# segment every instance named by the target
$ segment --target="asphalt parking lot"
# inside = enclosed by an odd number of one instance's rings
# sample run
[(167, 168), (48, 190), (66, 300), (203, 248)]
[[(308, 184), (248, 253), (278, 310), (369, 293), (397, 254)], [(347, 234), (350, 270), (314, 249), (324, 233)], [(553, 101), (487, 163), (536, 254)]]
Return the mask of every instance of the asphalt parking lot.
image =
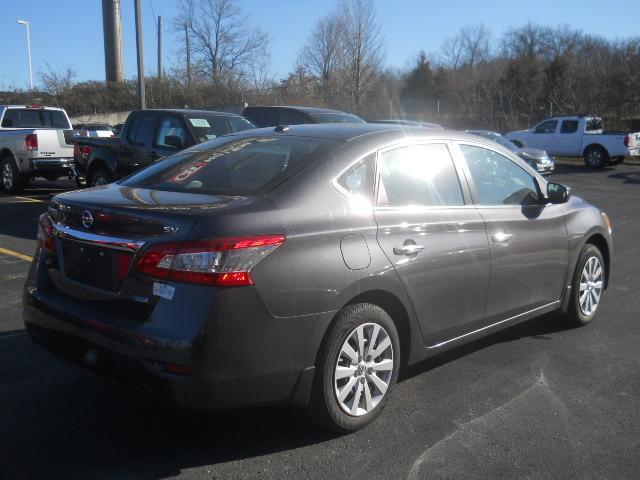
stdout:
[(20, 197), (0, 195), (0, 478), (140, 479), (145, 478), (347, 478), (351, 479), (520, 478), (638, 478), (640, 474), (640, 268), (640, 166), (624, 166), (592, 172), (579, 165), (559, 165), (553, 180), (572, 186), (572, 192), (605, 209), (614, 224), (613, 278), (595, 322), (582, 329), (565, 329), (554, 314), (512, 328), (437, 357), (404, 374), (381, 418), (363, 431), (340, 437), (316, 429), (298, 410), (279, 408), (210, 413), (180, 412), (71, 370), (34, 344), (25, 334), (21, 318), (20, 295), (35, 242), (37, 216), (46, 208), (47, 199), (69, 184), (41, 182)]

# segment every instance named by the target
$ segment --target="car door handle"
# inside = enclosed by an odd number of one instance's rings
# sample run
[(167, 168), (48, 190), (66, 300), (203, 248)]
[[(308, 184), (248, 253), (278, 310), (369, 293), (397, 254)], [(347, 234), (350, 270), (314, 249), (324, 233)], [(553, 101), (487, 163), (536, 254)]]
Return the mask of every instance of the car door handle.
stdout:
[(426, 248), (422, 245), (412, 244), (407, 244), (400, 247), (393, 247), (393, 251), (395, 255), (414, 255), (420, 252)]
[(506, 231), (501, 231), (503, 232), (498, 232), (494, 234), (491, 236), (491, 240), (495, 243), (497, 243), (503, 246), (507, 246), (513, 236), (512, 234)]

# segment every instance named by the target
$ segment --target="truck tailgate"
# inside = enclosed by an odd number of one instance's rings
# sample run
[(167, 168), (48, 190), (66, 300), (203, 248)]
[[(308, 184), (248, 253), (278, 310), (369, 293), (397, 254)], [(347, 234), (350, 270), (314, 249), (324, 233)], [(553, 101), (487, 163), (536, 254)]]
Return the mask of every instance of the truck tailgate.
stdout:
[(33, 131), (37, 135), (38, 149), (31, 152), (31, 159), (38, 159), (73, 158), (73, 145), (67, 143), (65, 136), (64, 130), (48, 129), (38, 129)]

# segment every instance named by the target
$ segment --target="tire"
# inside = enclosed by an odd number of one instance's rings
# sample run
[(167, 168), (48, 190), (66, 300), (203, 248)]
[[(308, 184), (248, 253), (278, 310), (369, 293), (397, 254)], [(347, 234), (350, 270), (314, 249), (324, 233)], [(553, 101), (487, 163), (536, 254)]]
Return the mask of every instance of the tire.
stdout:
[(6, 193), (13, 194), (17, 194), (23, 192), (31, 176), (20, 173), (13, 157), (9, 156), (5, 156), (0, 161), (0, 189)]
[[(586, 325), (592, 321), (602, 300), (602, 296), (606, 282), (606, 269), (602, 254), (598, 248), (592, 244), (586, 244), (583, 248), (580, 254), (572, 282), (571, 297), (565, 318), (569, 325), (574, 326), (582, 326)], [(594, 275), (589, 275), (591, 271)], [(583, 297), (586, 293), (587, 297)]]
[(112, 174), (105, 168), (99, 167), (91, 172), (88, 183), (88, 186), (92, 187), (105, 185), (113, 182), (114, 180)]
[(594, 145), (587, 148), (584, 153), (584, 161), (586, 166), (593, 169), (597, 169), (604, 168), (608, 161), (608, 155), (606, 151), (601, 147), (597, 145)]
[[(398, 333), (391, 317), (381, 308), (372, 304), (362, 303), (348, 306), (339, 312), (334, 323), (326, 336), (318, 356), (311, 401), (308, 412), (312, 419), (322, 427), (341, 433), (348, 433), (362, 428), (374, 421), (382, 411), (397, 379), (400, 362), (400, 347)], [(369, 355), (369, 343), (374, 343), (373, 360)], [(339, 370), (342, 378), (336, 378), (336, 374)], [(344, 392), (345, 396), (341, 399), (339, 394)]]

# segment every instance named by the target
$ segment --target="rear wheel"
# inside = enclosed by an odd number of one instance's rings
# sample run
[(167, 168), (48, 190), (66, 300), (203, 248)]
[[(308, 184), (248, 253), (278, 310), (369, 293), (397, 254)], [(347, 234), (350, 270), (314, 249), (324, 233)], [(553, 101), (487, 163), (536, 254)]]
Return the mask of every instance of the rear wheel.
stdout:
[(605, 278), (606, 273), (604, 260), (600, 251), (595, 245), (587, 244), (582, 249), (573, 278), (570, 303), (566, 314), (566, 319), (572, 326), (582, 326), (588, 324), (594, 318), (601, 301), (606, 279)]
[(90, 187), (100, 186), (108, 184), (114, 181), (113, 177), (107, 169), (101, 167), (92, 171), (88, 183)]
[(16, 162), (11, 156), (4, 156), (0, 162), (0, 186), (4, 192), (11, 194), (21, 193), (25, 188), (29, 180), (30, 176), (19, 172)]
[(311, 404), (309, 410), (313, 420), (326, 428), (343, 433), (357, 430), (374, 421), (381, 412), (397, 379), (400, 362), (400, 348), (397, 330), (392, 320), (386, 312), (376, 305), (363, 303), (347, 306), (340, 312), (320, 352)]
[(584, 153), (584, 159), (585, 165), (591, 168), (597, 169), (598, 168), (603, 168), (606, 164), (608, 160), (608, 156), (606, 151), (600, 146), (595, 145), (587, 148)]

